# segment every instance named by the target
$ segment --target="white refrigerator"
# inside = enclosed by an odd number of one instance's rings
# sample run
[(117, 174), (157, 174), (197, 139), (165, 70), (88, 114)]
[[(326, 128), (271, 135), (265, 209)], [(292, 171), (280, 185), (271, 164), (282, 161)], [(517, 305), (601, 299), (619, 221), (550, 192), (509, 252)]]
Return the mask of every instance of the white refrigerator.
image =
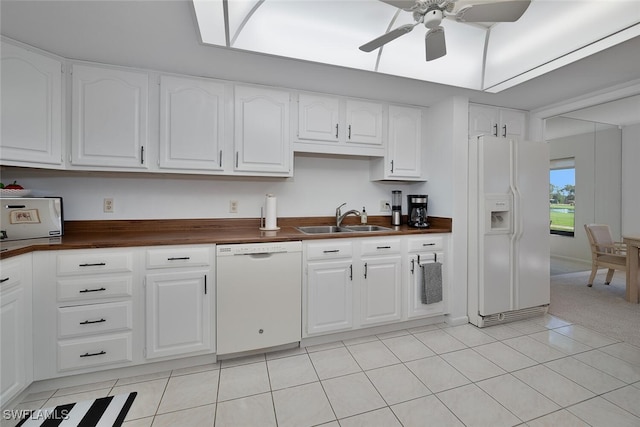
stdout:
[(469, 229), (468, 262), (468, 315), (471, 323), (483, 327), (526, 318), (545, 313), (550, 302), (549, 181), (549, 151), (547, 143), (481, 136), (469, 140), (469, 208), (468, 225)]

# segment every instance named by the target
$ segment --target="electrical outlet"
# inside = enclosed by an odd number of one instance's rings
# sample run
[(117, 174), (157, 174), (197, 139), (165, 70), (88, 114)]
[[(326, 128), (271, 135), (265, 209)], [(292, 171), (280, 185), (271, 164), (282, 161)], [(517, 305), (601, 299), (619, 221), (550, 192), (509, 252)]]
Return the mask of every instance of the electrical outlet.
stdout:
[(238, 213), (238, 201), (236, 200), (231, 200), (229, 206), (229, 212), (232, 213)]
[(390, 201), (386, 200), (380, 200), (380, 205), (379, 210), (382, 212), (389, 212), (391, 209)]
[(103, 211), (106, 213), (113, 213), (114, 211), (114, 202), (113, 198), (104, 198), (103, 201)]

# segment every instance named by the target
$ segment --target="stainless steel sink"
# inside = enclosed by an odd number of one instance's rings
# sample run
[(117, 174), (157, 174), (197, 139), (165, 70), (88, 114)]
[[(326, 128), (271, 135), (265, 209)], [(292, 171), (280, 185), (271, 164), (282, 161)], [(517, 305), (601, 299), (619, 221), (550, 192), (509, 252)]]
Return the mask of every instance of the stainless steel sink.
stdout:
[(304, 233), (309, 234), (324, 234), (339, 233), (352, 232), (352, 230), (347, 229), (343, 227), (339, 227), (333, 226), (326, 225), (322, 226), (305, 226), (297, 227), (298, 230)]
[(382, 226), (376, 225), (354, 225), (350, 226), (346, 226), (342, 227), (355, 232), (365, 232), (386, 231), (391, 230), (390, 228)]
[(326, 225), (322, 226), (305, 226), (297, 227), (298, 230), (306, 234), (327, 234), (340, 233), (361, 232), (365, 232), (386, 231), (391, 229), (386, 227), (375, 225), (355, 225), (339, 227)]

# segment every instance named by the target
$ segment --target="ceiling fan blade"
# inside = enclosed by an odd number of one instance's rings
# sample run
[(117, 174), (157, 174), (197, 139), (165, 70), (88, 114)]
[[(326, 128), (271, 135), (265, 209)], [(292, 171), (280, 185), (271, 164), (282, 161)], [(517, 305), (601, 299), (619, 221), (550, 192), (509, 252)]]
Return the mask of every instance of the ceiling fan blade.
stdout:
[(429, 30), (426, 34), (425, 39), (426, 61), (434, 60), (446, 55), (446, 46), (444, 28), (440, 26)]
[(399, 27), (387, 33), (382, 35), (359, 47), (359, 49), (365, 52), (370, 52), (395, 39), (401, 36), (410, 32), (417, 24), (407, 24)]
[(462, 22), (515, 22), (520, 18), (530, 5), (530, 0), (514, 0), (491, 3), (486, 3), (470, 5), (462, 8), (456, 13), (455, 20)]
[(414, 0), (379, 0), (382, 2), (401, 9), (408, 11), (410, 11), (414, 9), (416, 5), (416, 1)]

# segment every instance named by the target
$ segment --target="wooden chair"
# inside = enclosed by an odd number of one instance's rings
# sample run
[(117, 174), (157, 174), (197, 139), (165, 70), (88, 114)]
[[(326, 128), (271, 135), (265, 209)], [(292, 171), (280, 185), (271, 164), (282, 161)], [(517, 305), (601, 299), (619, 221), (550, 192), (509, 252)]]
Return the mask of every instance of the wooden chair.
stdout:
[(592, 287), (598, 268), (608, 268), (605, 285), (609, 285), (613, 277), (615, 270), (626, 271), (627, 248), (625, 244), (621, 242), (614, 242), (611, 233), (609, 226), (605, 224), (585, 224), (584, 227), (590, 244), (592, 256), (592, 270), (587, 286)]

